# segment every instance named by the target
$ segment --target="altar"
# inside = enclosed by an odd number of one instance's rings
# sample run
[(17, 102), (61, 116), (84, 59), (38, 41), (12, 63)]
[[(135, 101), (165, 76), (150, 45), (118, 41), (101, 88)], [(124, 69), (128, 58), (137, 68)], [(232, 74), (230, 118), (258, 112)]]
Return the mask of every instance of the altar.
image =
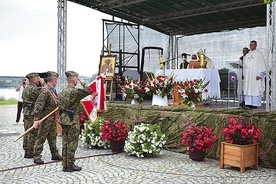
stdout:
[[(201, 79), (205, 78), (204, 82), (207, 83), (209, 80), (210, 82), (206, 87), (206, 88), (208, 91), (207, 93), (203, 93), (203, 98), (220, 98), (220, 82), (221, 82), (219, 74), (217, 69), (177, 69), (171, 70), (167, 69), (169, 70), (165, 70), (165, 75), (170, 75), (173, 71), (173, 73), (175, 77), (175, 81), (183, 81), (197, 79)], [(164, 70), (156, 70), (155, 75), (164, 75)]]

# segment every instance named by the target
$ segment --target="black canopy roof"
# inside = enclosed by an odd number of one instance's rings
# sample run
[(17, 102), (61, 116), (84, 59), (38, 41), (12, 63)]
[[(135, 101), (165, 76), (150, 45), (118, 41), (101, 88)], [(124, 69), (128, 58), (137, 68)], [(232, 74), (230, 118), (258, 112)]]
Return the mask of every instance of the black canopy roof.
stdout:
[(263, 0), (68, 0), (102, 12), (137, 24), (143, 25), (168, 35), (189, 35), (236, 29), (247, 28), (266, 25), (266, 6), (263, 2)]

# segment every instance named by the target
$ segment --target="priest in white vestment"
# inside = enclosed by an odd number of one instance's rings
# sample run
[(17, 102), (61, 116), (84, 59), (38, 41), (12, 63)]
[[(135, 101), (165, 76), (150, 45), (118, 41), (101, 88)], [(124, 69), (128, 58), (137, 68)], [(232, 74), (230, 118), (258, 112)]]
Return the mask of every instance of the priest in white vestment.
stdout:
[(206, 56), (202, 49), (200, 49), (197, 53), (197, 54), (199, 58), (201, 54), (204, 55), (204, 61), (206, 61), (207, 62), (206, 67), (208, 69), (214, 69), (215, 67), (213, 62), (210, 58)]
[(250, 42), (250, 50), (248, 54), (243, 58), (245, 71), (246, 70), (244, 78), (244, 85), (245, 105), (250, 108), (257, 108), (257, 106), (261, 106), (261, 102), (263, 94), (264, 94), (265, 86), (265, 78), (264, 80), (266, 70), (265, 65), (264, 57), (262, 53), (260, 51), (256, 50), (257, 44), (258, 43), (254, 40)]

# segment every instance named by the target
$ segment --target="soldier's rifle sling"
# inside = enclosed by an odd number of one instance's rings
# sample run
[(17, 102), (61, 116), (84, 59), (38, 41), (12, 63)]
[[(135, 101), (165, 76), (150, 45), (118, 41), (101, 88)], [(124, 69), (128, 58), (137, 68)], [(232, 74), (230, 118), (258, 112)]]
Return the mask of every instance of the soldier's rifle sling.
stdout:
[[(50, 116), (56, 112), (59, 108), (58, 106), (57, 108), (52, 111), (40, 120), (39, 119), (39, 124), (43, 122), (45, 120)], [(23, 133), (16, 139), (13, 141), (15, 142), (20, 139), (20, 138), (24, 136), (28, 133), (34, 129), (34, 126), (31, 127), (26, 131)]]

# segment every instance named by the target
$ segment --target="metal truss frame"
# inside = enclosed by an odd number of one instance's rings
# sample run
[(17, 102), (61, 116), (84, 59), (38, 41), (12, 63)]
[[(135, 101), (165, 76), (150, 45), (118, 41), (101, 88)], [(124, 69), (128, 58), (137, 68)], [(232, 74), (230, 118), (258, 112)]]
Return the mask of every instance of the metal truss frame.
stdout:
[[(241, 8), (255, 6), (259, 5), (263, 3), (261, 0), (243, 0), (245, 1), (241, 1), (232, 3), (227, 3), (216, 6), (212, 6), (209, 2), (210, 6), (196, 9), (188, 11), (184, 11), (175, 13), (171, 13), (162, 15), (155, 16), (153, 17), (147, 18), (143, 21), (153, 22), (156, 22), (176, 19), (183, 18), (185, 18), (197, 15), (204, 15), (217, 12), (220, 11), (227, 11), (235, 9), (239, 9)], [(207, 3), (207, 2), (208, 1), (204, 2)]]
[[(103, 40), (102, 55), (106, 55), (109, 54), (111, 55), (118, 54), (118, 60), (116, 63), (116, 70), (115, 75), (120, 76), (122, 76), (123, 72), (128, 69), (137, 69), (141, 79), (142, 73), (140, 63), (140, 25), (130, 23), (115, 21), (107, 20), (103, 19)], [(110, 35), (114, 30), (115, 29), (119, 29), (119, 33), (118, 38), (119, 44), (118, 42), (119, 47), (118, 50), (114, 50), (112, 47), (110, 51), (109, 50), (109, 44), (110, 46), (109, 39), (108, 39)], [(125, 36), (126, 30), (132, 36), (134, 44), (138, 45), (136, 50), (135, 48), (135, 52), (126, 52), (126, 48), (125, 43), (126, 43)], [(116, 25), (113, 30), (112, 29), (108, 35), (107, 32), (105, 24), (109, 24), (108, 23), (116, 24)], [(129, 26), (134, 27), (137, 31), (137, 39), (135, 39), (135, 37), (131, 31), (129, 30)], [(133, 57), (137, 57), (137, 60), (136, 65), (128, 65), (130, 61)], [(129, 39), (128, 42), (130, 41)]]
[(65, 74), (67, 63), (67, 17), (67, 0), (58, 0), (58, 16), (57, 14), (58, 20), (58, 31), (57, 50), (57, 72), (59, 75), (57, 87), (57, 91), (60, 92), (66, 85), (66, 78)]
[(276, 68), (275, 64), (276, 58), (275, 49), (276, 51), (275, 39), (275, 35), (276, 25), (275, 21), (276, 21), (275, 15), (276, 9), (276, 1), (272, 3), (267, 5), (267, 54), (266, 52), (267, 57), (266, 76), (266, 111), (271, 111), (276, 110), (276, 104), (275, 106), (276, 98)]

